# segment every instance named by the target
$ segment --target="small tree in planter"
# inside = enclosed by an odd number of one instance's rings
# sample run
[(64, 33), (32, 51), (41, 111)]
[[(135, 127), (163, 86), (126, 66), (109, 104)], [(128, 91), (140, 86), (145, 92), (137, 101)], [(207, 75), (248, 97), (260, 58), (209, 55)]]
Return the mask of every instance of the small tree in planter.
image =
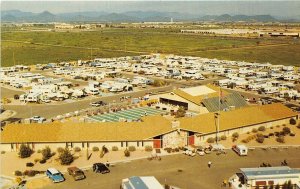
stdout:
[(226, 140), (227, 139), (226, 135), (222, 135), (221, 138), (221, 140)]
[(21, 158), (25, 158), (30, 157), (33, 152), (32, 149), (31, 149), (26, 145), (22, 144), (20, 147), (19, 153), (19, 157)]
[(74, 150), (76, 152), (80, 152), (81, 150), (81, 148), (79, 147), (75, 147)]
[(211, 137), (207, 139), (207, 142), (210, 143), (214, 143), (215, 142), (215, 138)]
[(124, 152), (125, 157), (129, 157), (130, 155), (130, 151), (126, 148)]
[(69, 165), (74, 161), (74, 157), (73, 156), (70, 152), (68, 148), (65, 148), (61, 154), (60, 153), (59, 158), (61, 165)]
[(291, 125), (296, 125), (296, 120), (293, 118), (291, 118), (289, 122), (290, 122)]
[(154, 149), (153, 148), (152, 146), (145, 146), (145, 151), (150, 152)]
[(252, 131), (253, 133), (257, 133), (257, 129), (255, 128), (253, 128)]
[(51, 150), (49, 146), (46, 146), (43, 150), (42, 148), (42, 153), (43, 159), (47, 159), (46, 160), (52, 157), (53, 153), (52, 155)]

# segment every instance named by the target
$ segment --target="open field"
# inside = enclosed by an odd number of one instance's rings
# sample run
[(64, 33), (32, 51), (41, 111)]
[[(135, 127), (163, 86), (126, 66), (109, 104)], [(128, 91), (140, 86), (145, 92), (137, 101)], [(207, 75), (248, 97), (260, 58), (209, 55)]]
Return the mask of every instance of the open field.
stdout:
[[(261, 39), (256, 39), (220, 37), (212, 37), (196, 35), (189, 35), (178, 33), (179, 30), (161, 29), (104, 29), (99, 31), (73, 32), (47, 32), (49, 31), (33, 32), (29, 31), (23, 32), (3, 32), (1, 42), (2, 66), (7, 66), (17, 64), (33, 64), (84, 59), (88, 59), (98, 57), (113, 57), (155, 53), (168, 53), (180, 55), (192, 55), (212, 58), (253, 61), (262, 62), (269, 62), (275, 64), (286, 64), (299, 65), (300, 55), (300, 43), (291, 39), (277, 39), (273, 38)], [(298, 43), (291, 45), (282, 45), (280, 44)], [(259, 48), (257, 43), (259, 40)], [(92, 52), (89, 48), (93, 48)]]

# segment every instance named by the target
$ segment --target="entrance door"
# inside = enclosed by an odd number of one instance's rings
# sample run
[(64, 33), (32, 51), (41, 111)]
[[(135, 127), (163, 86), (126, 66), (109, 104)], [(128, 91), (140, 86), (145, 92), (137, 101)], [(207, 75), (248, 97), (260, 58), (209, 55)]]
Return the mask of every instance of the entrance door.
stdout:
[(161, 140), (157, 139), (154, 139), (153, 142), (153, 147), (156, 148), (161, 148)]
[(188, 145), (194, 145), (194, 135), (190, 136), (189, 135), (189, 139), (188, 142), (189, 140)]

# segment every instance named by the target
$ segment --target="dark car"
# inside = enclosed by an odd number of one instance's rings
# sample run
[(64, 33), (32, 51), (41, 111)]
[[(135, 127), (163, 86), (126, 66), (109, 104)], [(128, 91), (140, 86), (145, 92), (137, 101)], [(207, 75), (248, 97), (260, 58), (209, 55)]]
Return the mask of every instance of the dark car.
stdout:
[(84, 172), (80, 169), (76, 167), (70, 167), (68, 168), (67, 169), (67, 170), (70, 176), (71, 175), (74, 179), (75, 181), (84, 179), (85, 177), (86, 179)]
[(102, 163), (97, 163), (93, 164), (93, 171), (97, 173), (102, 173), (103, 174), (111, 172), (110, 171), (106, 165)]
[(99, 107), (97, 106), (102, 106), (106, 105), (106, 103), (102, 101), (96, 101), (98, 102), (93, 102), (89, 105), (94, 106)]

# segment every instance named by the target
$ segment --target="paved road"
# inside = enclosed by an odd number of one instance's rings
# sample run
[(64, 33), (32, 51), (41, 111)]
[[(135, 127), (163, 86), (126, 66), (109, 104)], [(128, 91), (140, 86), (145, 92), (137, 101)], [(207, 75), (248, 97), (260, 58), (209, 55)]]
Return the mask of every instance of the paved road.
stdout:
[[(56, 184), (52, 184), (42, 189), (59, 189), (63, 188), (82, 189), (119, 189), (120, 184), (122, 179), (132, 176), (144, 176), (142, 175), (154, 176), (159, 180), (161, 184), (168, 184), (177, 186), (186, 189), (216, 189), (220, 188), (221, 182), (225, 179), (227, 179), (237, 172), (238, 172), (240, 167), (258, 167), (262, 162), (269, 163), (273, 166), (279, 166), (282, 161), (286, 159), (290, 166), (294, 168), (300, 167), (300, 149), (293, 149), (282, 149), (278, 150), (270, 149), (266, 151), (261, 149), (255, 149), (254, 151), (250, 151), (248, 157), (240, 157), (231, 151), (227, 154), (218, 156), (216, 154), (212, 154), (200, 157), (200, 156), (191, 157), (180, 154), (166, 157), (163, 157), (161, 161), (154, 160), (150, 161), (146, 160), (138, 160), (127, 163), (116, 164), (115, 167), (111, 167), (111, 173), (103, 175), (94, 173), (91, 171), (86, 172), (87, 179), (75, 182), (69, 175), (66, 175), (66, 182)], [(212, 161), (212, 169), (207, 167), (207, 161)], [(178, 172), (179, 168), (182, 172)]]
[(121, 96), (128, 95), (132, 96), (134, 98), (144, 96), (146, 93), (151, 92), (156, 93), (154, 92), (165, 91), (171, 91), (173, 87), (173, 86), (169, 85), (164, 87), (158, 88), (151, 88), (135, 92), (118, 94), (111, 96), (92, 98), (94, 99), (86, 99), (72, 102), (68, 103), (58, 104), (44, 104), (38, 105), (38, 104), (16, 105), (3, 105), (4, 108), (9, 110), (13, 110), (17, 112), (17, 114), (13, 117), (18, 118), (27, 118), (31, 117), (35, 115), (39, 115), (44, 117), (49, 118), (59, 115), (91, 107), (89, 104), (96, 101), (102, 100), (106, 102), (110, 103), (114, 101), (117, 102), (119, 101)]
[(25, 93), (25, 92), (18, 90), (13, 90), (6, 88), (2, 87), (0, 88), (1, 94), (1, 98), (12, 98), (15, 97), (13, 96), (17, 94), (20, 95)]

